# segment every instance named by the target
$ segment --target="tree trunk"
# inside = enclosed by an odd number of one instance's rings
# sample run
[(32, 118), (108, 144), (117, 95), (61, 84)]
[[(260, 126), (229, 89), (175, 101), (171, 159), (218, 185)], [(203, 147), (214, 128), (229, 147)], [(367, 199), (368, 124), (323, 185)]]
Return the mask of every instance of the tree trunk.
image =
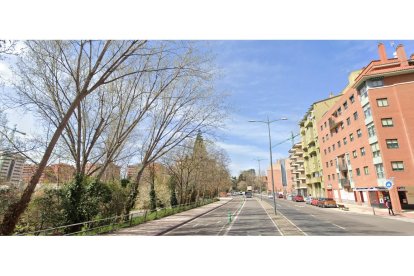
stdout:
[(10, 235), (14, 232), (15, 226), (16, 226), (21, 215), (26, 209), (31, 199), (31, 197), (47, 164), (48, 161), (59, 138), (63, 131), (68, 121), (81, 101), (86, 95), (84, 92), (83, 94), (79, 94), (72, 104), (69, 108), (55, 132), (42, 158), (36, 171), (32, 177), (28, 185), (25, 189), (19, 201), (14, 203), (9, 206), (5, 214), (1, 225), (0, 226), (0, 235)]
[(124, 215), (129, 215), (130, 211), (134, 208), (135, 203), (138, 193), (139, 183), (144, 171), (144, 168), (142, 168), (138, 173), (134, 183), (133, 182), (132, 189), (126, 203), (125, 202)]

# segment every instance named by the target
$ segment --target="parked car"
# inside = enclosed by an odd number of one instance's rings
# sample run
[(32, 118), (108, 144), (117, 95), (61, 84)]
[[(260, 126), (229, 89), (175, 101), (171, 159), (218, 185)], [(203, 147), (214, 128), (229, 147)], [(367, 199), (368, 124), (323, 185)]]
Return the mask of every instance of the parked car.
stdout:
[(273, 194), (268, 194), (268, 198), (271, 199), (273, 198)]
[(319, 198), (312, 198), (311, 203), (311, 205), (316, 206), (318, 206), (318, 202)]
[(307, 204), (311, 204), (311, 202), (313, 198), (311, 196), (307, 196), (309, 197), (306, 197), (305, 202)]
[(278, 198), (284, 198), (283, 194), (278, 194)]
[(296, 202), (304, 202), (304, 199), (302, 195), (296, 195), (293, 200)]
[(287, 200), (292, 200), (293, 199), (293, 195), (288, 194), (286, 197)]
[(322, 200), (318, 201), (318, 207), (326, 208), (327, 207), (331, 207), (336, 208), (337, 206), (336, 201), (334, 199), (330, 198), (323, 198)]

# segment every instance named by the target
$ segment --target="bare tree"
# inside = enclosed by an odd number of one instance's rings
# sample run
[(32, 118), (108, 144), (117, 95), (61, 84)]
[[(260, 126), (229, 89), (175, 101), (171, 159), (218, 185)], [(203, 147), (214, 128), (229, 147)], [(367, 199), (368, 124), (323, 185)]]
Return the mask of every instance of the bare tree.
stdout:
[[(27, 207), (36, 186), (58, 140), (67, 125), (69, 120), (79, 107), (82, 100), (102, 86), (107, 85), (117, 80), (141, 71), (141, 68), (134, 66), (136, 59), (148, 54), (146, 47), (147, 41), (27, 41), (25, 52), (21, 54), (16, 66), (15, 74), (19, 77), (14, 84), (16, 96), (11, 98), (16, 103), (40, 114), (53, 113), (55, 110), (50, 102), (57, 102), (61, 109), (59, 115), (53, 114), (61, 119), (54, 124), (55, 130), (42, 157), (38, 167), (21, 197), (18, 201), (10, 205), (5, 214), (0, 229), (0, 235), (7, 235), (12, 234), (20, 216)], [(129, 71), (124, 69), (130, 65)]]
[(139, 146), (141, 166), (135, 179), (132, 184), (132, 189), (125, 207), (125, 213), (128, 214), (133, 207), (138, 194), (138, 188), (142, 174), (147, 166), (152, 163), (189, 138), (194, 138), (198, 130), (211, 131), (220, 125), (225, 112), (223, 100), (223, 96), (212, 87), (213, 68), (209, 67), (205, 60), (195, 55), (193, 49), (189, 48), (179, 61), (177, 76), (163, 92), (149, 112), (148, 116), (139, 129), (144, 136), (137, 142), (137, 146)]

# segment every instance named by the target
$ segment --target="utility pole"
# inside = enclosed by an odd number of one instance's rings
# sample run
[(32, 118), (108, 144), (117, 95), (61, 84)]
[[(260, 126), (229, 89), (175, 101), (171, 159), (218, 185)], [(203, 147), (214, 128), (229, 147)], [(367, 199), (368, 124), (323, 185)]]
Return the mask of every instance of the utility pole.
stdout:
[(261, 168), (260, 167), (260, 161), (264, 160), (266, 159), (253, 159), (257, 161), (258, 161), (259, 168), (258, 175), (259, 182), (260, 186), (260, 198), (262, 201), (262, 184), (260, 172)]

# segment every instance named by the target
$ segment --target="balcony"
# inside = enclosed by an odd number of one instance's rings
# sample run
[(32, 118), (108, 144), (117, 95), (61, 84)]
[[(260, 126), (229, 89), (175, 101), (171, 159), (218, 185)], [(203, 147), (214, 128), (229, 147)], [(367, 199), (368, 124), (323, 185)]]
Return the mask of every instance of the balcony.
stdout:
[(352, 185), (350, 185), (350, 180), (347, 178), (341, 178), (343, 179), (339, 179), (339, 182), (343, 188), (348, 188)]
[(339, 163), (337, 167), (338, 167), (339, 171), (347, 171), (348, 169), (348, 167), (346, 163)]
[(322, 177), (312, 177), (310, 180), (311, 183), (313, 184), (317, 183), (321, 183), (322, 181)]

